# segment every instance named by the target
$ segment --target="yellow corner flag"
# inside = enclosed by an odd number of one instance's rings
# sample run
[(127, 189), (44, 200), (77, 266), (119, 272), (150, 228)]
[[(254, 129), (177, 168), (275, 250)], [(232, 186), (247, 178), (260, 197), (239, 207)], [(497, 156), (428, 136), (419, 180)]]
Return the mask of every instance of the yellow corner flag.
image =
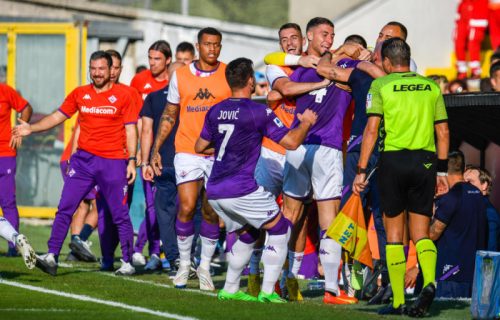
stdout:
[(373, 270), (372, 256), (368, 242), (367, 228), (365, 223), (361, 198), (357, 195), (352, 194), (337, 216), (329, 227), (326, 233), (329, 237), (338, 242), (345, 250), (349, 252), (352, 258), (359, 261)]

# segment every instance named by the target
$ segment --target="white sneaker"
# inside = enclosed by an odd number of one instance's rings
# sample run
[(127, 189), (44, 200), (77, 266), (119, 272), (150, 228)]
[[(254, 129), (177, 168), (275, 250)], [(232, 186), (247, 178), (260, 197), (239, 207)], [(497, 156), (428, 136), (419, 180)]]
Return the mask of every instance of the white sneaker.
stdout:
[(142, 266), (146, 265), (146, 260), (144, 256), (144, 255), (141, 254), (143, 253), (135, 252), (132, 257), (132, 262), (133, 266)]
[(173, 282), (176, 288), (186, 288), (190, 272), (190, 265), (180, 265), (175, 276), (173, 280)]
[(210, 271), (200, 267), (198, 267), (196, 271), (197, 275), (199, 279), (200, 290), (209, 291), (214, 291), (215, 289), (213, 282), (211, 278)]
[(25, 264), (28, 269), (34, 269), (36, 265), (36, 255), (28, 240), (25, 235), (21, 234), (18, 234), (15, 238), (15, 244), (24, 261)]
[(120, 259), (120, 260), (122, 264), (120, 268), (114, 273), (117, 275), (131, 275), (135, 273), (135, 269), (130, 263), (123, 261), (125, 260)]

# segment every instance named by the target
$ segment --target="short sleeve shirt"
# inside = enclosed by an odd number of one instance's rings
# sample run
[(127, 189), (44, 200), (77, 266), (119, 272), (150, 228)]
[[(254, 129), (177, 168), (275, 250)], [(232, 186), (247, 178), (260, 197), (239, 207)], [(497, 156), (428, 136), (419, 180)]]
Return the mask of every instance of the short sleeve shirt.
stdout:
[(442, 94), (436, 83), (431, 80), (412, 72), (393, 73), (373, 81), (366, 100), (366, 111), (368, 116), (378, 116), (383, 117), (383, 126), (382, 131), (384, 151), (394, 151), (406, 149), (411, 150), (423, 150), (435, 152), (434, 124), (440, 122), (447, 121), (447, 115)]
[(12, 149), (9, 145), (11, 137), (11, 132), (12, 128), (11, 121), (11, 115), (13, 109), (17, 112), (22, 112), (24, 108), (28, 105), (28, 102), (16, 92), (17, 91), (5, 84), (0, 84), (0, 157), (11, 157), (16, 155), (16, 150)]
[(137, 116), (135, 104), (129, 90), (120, 85), (115, 84), (108, 91), (97, 93), (92, 85), (81, 86), (72, 91), (66, 98), (58, 110), (69, 118), (77, 112), (79, 112), (80, 134), (78, 141), (78, 148), (100, 157), (114, 159), (126, 159), (128, 155), (126, 140), (125, 125), (130, 124), (135, 124), (137, 121)]
[(201, 138), (213, 142), (215, 149), (215, 161), (207, 185), (207, 199), (237, 198), (254, 192), (258, 187), (254, 177), (255, 168), (259, 157), (263, 137), (267, 137), (275, 142), (279, 142), (287, 134), (288, 130), (272, 110), (249, 99), (239, 99), (229, 98), (213, 106), (207, 114), (201, 134)]

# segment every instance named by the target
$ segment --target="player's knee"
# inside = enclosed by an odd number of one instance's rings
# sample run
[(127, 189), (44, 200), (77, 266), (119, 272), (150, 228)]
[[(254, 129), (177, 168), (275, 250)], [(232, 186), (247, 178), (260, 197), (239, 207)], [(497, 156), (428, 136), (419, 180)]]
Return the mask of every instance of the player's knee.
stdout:
[(191, 218), (193, 215), (195, 208), (195, 202), (188, 201), (184, 201), (179, 204), (179, 209), (178, 216), (184, 218)]

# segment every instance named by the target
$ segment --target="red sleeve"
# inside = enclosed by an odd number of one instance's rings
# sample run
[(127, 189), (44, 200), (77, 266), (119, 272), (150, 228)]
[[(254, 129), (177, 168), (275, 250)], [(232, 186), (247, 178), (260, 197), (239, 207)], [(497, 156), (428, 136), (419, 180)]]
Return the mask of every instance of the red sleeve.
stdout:
[(130, 87), (132, 87), (136, 89), (137, 91), (140, 84), (138, 83), (140, 82), (139, 75), (141, 73), (137, 74), (132, 78), (132, 79), (130, 83)]
[(66, 97), (66, 98), (58, 110), (64, 114), (65, 116), (69, 118), (78, 111), (77, 96), (77, 92), (78, 88), (74, 90)]
[(138, 117), (137, 109), (136, 104), (134, 100), (135, 100), (132, 96), (132, 91), (131, 91), (126, 95), (126, 99), (124, 102), (123, 115), (124, 119), (124, 123), (125, 125), (129, 124), (133, 124), (137, 123)]
[(9, 86), (5, 85), (6, 96), (8, 97), (9, 103), (12, 108), (18, 112), (21, 112), (28, 104), (28, 102), (15, 90)]

